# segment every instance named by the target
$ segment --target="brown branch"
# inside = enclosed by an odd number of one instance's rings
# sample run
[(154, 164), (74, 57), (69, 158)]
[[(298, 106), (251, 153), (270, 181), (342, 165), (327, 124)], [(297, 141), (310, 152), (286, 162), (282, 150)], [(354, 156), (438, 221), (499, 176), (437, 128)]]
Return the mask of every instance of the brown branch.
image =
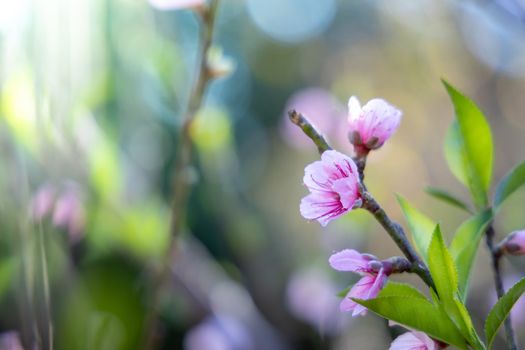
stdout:
[(332, 149), (324, 138), (316, 129), (306, 117), (300, 113), (294, 110), (290, 110), (288, 113), (290, 119), (292, 123), (298, 126), (314, 143), (317, 147), (320, 154), (321, 154), (325, 151)]
[(400, 249), (411, 264), (410, 271), (415, 273), (431, 288), (435, 289), (435, 286), (429, 271), (425, 263), (421, 259), (412, 246), (407, 237), (402, 227), (397, 223), (391, 220), (386, 213), (372, 196), (369, 192), (364, 191), (360, 194), (362, 195), (363, 203), (362, 207), (371, 213), (374, 217), (381, 225)]
[[(486, 236), (486, 244), (490, 254), (492, 263), (492, 267), (494, 276), (495, 287), (497, 294), (498, 300), (505, 295), (505, 291), (502, 279), (500, 267), (500, 259), (502, 255), (502, 251), (498, 247), (494, 245), (495, 231), (492, 224), (487, 227), (485, 238)], [(517, 346), (515, 340), (514, 331), (512, 325), (510, 313), (504, 322), (505, 336), (506, 342), (509, 350), (517, 350)]]
[(142, 349), (154, 349), (156, 340), (156, 332), (158, 328), (158, 312), (161, 296), (162, 287), (170, 278), (171, 266), (176, 258), (178, 250), (178, 242), (186, 215), (188, 201), (191, 190), (191, 173), (193, 146), (190, 133), (191, 127), (202, 104), (206, 88), (213, 77), (209, 71), (207, 63), (207, 55), (212, 43), (214, 24), (219, 0), (212, 0), (207, 8), (199, 9), (198, 13), (201, 18), (203, 27), (201, 31), (201, 49), (196, 80), (189, 99), (186, 116), (181, 128), (180, 138), (175, 157), (175, 162), (173, 178), (173, 192), (170, 222), (170, 243), (161, 265), (152, 284), (152, 290), (151, 303), (148, 307), (148, 311), (145, 317), (145, 330)]

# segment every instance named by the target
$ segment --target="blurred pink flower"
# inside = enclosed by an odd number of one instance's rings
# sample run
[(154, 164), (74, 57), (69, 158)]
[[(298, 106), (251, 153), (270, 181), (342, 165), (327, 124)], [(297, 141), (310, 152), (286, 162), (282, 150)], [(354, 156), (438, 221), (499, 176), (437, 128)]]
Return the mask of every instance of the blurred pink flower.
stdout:
[(337, 288), (322, 270), (313, 268), (308, 269), (297, 272), (291, 278), (287, 286), (286, 293), (286, 301), (288, 307), (295, 317), (304, 321), (317, 328), (321, 334), (335, 334), (341, 327), (342, 319), (339, 317), (334, 317), (334, 313), (338, 308)]
[(69, 188), (56, 200), (52, 221), (55, 226), (63, 228), (67, 230), (73, 240), (77, 240), (82, 235), (85, 224), (85, 213), (78, 189), (74, 188)]
[(363, 276), (351, 289), (340, 304), (340, 310), (346, 312), (352, 312), (352, 316), (365, 315), (367, 311), (366, 308), (354, 302), (351, 298), (355, 298), (367, 300), (375, 298), (386, 283), (388, 278), (380, 262), (372, 256), (367, 254), (363, 254), (351, 249), (346, 249), (332, 255), (329, 259), (330, 266), (336, 270), (353, 272)]
[(44, 220), (47, 216), (52, 216), (52, 223), (57, 227), (66, 229), (73, 241), (77, 241), (83, 233), (85, 222), (85, 212), (81, 197), (81, 192), (78, 185), (73, 182), (68, 181), (65, 185), (63, 190), (59, 190), (54, 186), (48, 184), (41, 186), (34, 196), (30, 205), (31, 213), (33, 220), (39, 221)]
[(248, 350), (253, 349), (253, 343), (249, 331), (243, 323), (233, 317), (227, 316), (217, 316), (208, 318), (198, 325), (188, 331), (184, 340), (184, 350), (200, 350), (204, 349), (209, 350)]
[(388, 350), (438, 350), (439, 346), (437, 342), (432, 339), (424, 333), (417, 331), (410, 331), (396, 338), (391, 344)]
[(1, 333), (0, 336), (0, 350), (23, 350), (23, 348), (18, 332), (14, 331), (6, 331), (8, 332)]
[(521, 231), (516, 231), (512, 233), (504, 240), (503, 245), (503, 250), (507, 253), (513, 255), (525, 255), (525, 230)]
[(291, 96), (287, 102), (280, 128), (281, 135), (285, 141), (295, 148), (302, 149), (309, 147), (313, 147), (311, 140), (296, 126), (290, 122), (287, 112), (291, 109), (294, 109), (306, 116), (311, 123), (315, 125), (319, 132), (323, 133), (330, 139), (334, 139), (338, 141), (341, 122), (345, 122), (345, 114), (343, 108), (339, 102), (334, 98), (330, 92), (324, 89), (315, 87), (310, 87), (298, 91)]
[(155, 8), (161, 10), (174, 10), (185, 9), (198, 8), (206, 5), (206, 0), (147, 0)]
[(323, 152), (320, 161), (316, 161), (310, 164), (305, 168), (304, 183), (311, 193), (302, 199), (300, 206), (300, 211), (303, 217), (310, 220), (317, 220), (322, 226), (326, 226), (328, 222), (344, 214), (352, 209), (361, 205), (361, 201), (359, 191), (359, 177), (356, 165), (351, 158), (343, 154), (333, 150)]
[(52, 211), (54, 205), (55, 195), (55, 188), (50, 185), (42, 185), (33, 197), (30, 206), (31, 213), (33, 220), (42, 220), (46, 216)]
[(402, 112), (382, 99), (373, 99), (368, 102), (362, 108), (359, 101), (354, 95), (349, 99), (348, 106), (349, 111), (348, 116), (348, 120), (350, 131), (350, 139), (356, 148), (356, 153), (368, 153), (369, 150), (376, 149), (382, 146), (387, 139), (395, 132), (401, 120)]

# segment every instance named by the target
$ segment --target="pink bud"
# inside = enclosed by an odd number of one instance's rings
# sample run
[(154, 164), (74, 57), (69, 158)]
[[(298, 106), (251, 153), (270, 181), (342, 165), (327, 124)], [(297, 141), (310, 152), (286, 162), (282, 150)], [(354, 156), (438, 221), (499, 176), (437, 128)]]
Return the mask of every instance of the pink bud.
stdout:
[(346, 312), (352, 312), (352, 316), (365, 315), (367, 311), (366, 308), (353, 301), (352, 298), (364, 299), (365, 300), (375, 298), (386, 283), (388, 278), (379, 261), (375, 260), (371, 261), (368, 254), (363, 254), (351, 249), (346, 249), (332, 255), (329, 260), (331, 267), (339, 271), (348, 271), (360, 274), (362, 277), (351, 289), (340, 304), (340, 310)]
[(302, 199), (300, 206), (300, 211), (303, 217), (310, 220), (317, 220), (322, 226), (326, 226), (330, 221), (361, 205), (361, 200), (359, 192), (359, 175), (355, 164), (352, 158), (333, 150), (323, 152), (320, 160), (309, 165), (305, 168), (304, 183), (311, 193)]
[(525, 255), (525, 230), (520, 231), (516, 231), (510, 234), (502, 243), (502, 250), (506, 253), (512, 255)]
[(382, 99), (371, 99), (368, 103), (361, 107), (359, 100), (353, 95), (349, 100), (348, 104), (349, 112), (348, 117), (350, 142), (354, 145), (357, 155), (362, 154), (366, 155), (369, 151), (381, 147), (384, 143), (396, 130), (401, 120), (402, 112)]

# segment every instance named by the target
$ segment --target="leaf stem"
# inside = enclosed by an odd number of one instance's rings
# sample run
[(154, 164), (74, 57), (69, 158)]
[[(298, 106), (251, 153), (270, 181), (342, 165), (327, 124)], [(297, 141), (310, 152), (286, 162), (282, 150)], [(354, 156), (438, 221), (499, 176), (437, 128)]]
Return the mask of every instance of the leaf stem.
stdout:
[[(495, 287), (497, 294), (498, 300), (504, 296), (505, 292), (502, 280), (501, 272), (500, 267), (500, 259), (502, 255), (501, 250), (496, 246), (494, 244), (495, 231), (491, 223), (486, 230), (486, 244), (488, 248), (491, 258), (494, 277)], [(517, 346), (515, 340), (514, 331), (512, 326), (511, 317), (510, 313), (504, 322), (505, 336), (506, 342), (509, 350), (517, 350)]]

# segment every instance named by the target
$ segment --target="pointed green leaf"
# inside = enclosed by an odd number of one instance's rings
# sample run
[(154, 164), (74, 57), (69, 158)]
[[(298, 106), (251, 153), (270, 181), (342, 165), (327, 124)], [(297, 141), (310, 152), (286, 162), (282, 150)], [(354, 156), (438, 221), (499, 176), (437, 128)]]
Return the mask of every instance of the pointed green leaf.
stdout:
[(464, 338), (444, 312), (430, 303), (429, 301), (416, 297), (388, 296), (368, 300), (352, 299), (356, 302), (366, 307), (373, 312), (383, 317), (401, 324), (407, 327), (421, 331), (436, 339), (455, 346), (461, 349), (467, 349), (467, 345)]
[(525, 161), (515, 167), (505, 175), (498, 185), (496, 191), (494, 198), (493, 206), (496, 211), (504, 201), (514, 192), (525, 183)]
[(459, 295), (462, 301), (466, 299), (471, 269), (477, 253), (479, 245), (487, 226), (492, 220), (492, 210), (487, 210), (470, 218), (466, 221), (458, 228), (450, 245), (450, 252), (452, 256), (458, 272), (458, 283)]
[(485, 333), (489, 349), (491, 349), (493, 342), (498, 330), (508, 316), (513, 306), (525, 291), (525, 278), (523, 278), (510, 289), (494, 306), (487, 317), (485, 324)]
[(470, 213), (471, 213), (471, 211), (467, 204), (462, 201), (446, 191), (438, 188), (432, 187), (427, 187), (425, 190), (427, 193), (435, 198), (440, 200), (451, 205), (464, 210)]
[(474, 328), (469, 314), (462, 302), (457, 298), (458, 290), (458, 277), (452, 257), (445, 244), (439, 225), (437, 225), (434, 232), (428, 251), (429, 259), (429, 269), (435, 284), (437, 292), (439, 298), (438, 305), (448, 316), (470, 345), (476, 349), (483, 349), (478, 336)]
[(487, 206), (487, 192), (490, 186), (492, 176), (493, 158), (493, 150), (492, 137), (490, 127), (485, 117), (481, 111), (472, 100), (464, 95), (445, 81), (443, 81), (451, 99), (455, 110), (456, 120), (452, 125), (446, 138), (445, 150), (447, 161), (452, 171), (460, 181), (467, 185), (471, 193), (477, 208), (483, 208)]
[(417, 250), (423, 257), (426, 262), (427, 259), (427, 251), (435, 226), (434, 221), (411, 205), (408, 201), (398, 194), (397, 198), (405, 217), (411, 232)]
[(467, 175), (468, 171), (463, 155), (464, 155), (463, 147), (462, 138), (457, 120), (454, 120), (448, 130), (445, 136), (444, 150), (445, 158), (448, 164), (449, 168), (455, 177), (463, 184), (469, 188), (469, 180)]
[(379, 293), (378, 297), (389, 297), (393, 296), (404, 297), (410, 297), (422, 299), (427, 301), (427, 299), (419, 290), (408, 284), (396, 282), (389, 280), (385, 287)]
[(435, 284), (438, 295), (440, 299), (453, 299), (453, 297), (457, 291), (458, 286), (456, 269), (452, 258), (445, 244), (439, 225), (436, 225), (429, 248), (428, 253), (429, 257), (428, 261), (429, 265), (429, 269)]

